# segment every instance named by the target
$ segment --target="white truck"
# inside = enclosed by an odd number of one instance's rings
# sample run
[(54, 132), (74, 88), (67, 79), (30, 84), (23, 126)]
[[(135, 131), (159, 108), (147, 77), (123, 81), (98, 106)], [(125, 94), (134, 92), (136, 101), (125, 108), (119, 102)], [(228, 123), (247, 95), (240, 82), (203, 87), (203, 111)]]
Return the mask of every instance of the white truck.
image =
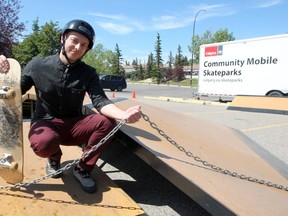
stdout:
[(233, 41), (202, 45), (200, 48), (200, 56), (198, 82), (198, 97), (209, 96), (215, 96), (220, 99), (232, 98), (238, 95), (273, 96), (288, 96), (288, 34), (287, 34)]

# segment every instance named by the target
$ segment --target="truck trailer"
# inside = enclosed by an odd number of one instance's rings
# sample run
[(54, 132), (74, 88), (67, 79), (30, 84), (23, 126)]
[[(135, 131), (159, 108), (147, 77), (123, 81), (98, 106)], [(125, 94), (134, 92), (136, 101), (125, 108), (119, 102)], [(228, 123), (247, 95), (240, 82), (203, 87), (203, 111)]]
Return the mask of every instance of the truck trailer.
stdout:
[(200, 46), (200, 56), (198, 82), (198, 97), (209, 96), (217, 97), (221, 100), (222, 99), (233, 98), (238, 95), (269, 96), (276, 96), (281, 97), (288, 96), (288, 34), (281, 34), (283, 35), (278, 35), (226, 42), (207, 44)]

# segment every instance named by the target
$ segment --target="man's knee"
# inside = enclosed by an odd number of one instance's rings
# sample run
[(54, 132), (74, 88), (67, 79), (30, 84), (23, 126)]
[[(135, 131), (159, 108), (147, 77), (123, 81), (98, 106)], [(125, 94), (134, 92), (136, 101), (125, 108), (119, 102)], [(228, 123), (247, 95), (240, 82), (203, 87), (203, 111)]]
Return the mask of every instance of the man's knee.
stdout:
[(109, 118), (105, 116), (96, 114), (95, 117), (95, 121), (98, 123), (95, 123), (96, 127), (101, 127), (105, 130), (110, 131), (116, 126), (116, 121), (113, 119)]
[(35, 153), (36, 154), (41, 157), (47, 157), (54, 154), (58, 151), (59, 151), (59, 144), (58, 140), (59, 136), (54, 131), (47, 127), (36, 127), (36, 125), (32, 126), (30, 129), (28, 137), (30, 142), (30, 146)]
[(51, 139), (47, 139), (47, 137), (41, 137), (43, 138), (38, 137), (38, 139), (36, 139), (30, 138), (30, 145), (32, 149), (35, 153), (37, 155), (41, 157), (48, 157), (55, 154), (59, 151), (59, 144)]

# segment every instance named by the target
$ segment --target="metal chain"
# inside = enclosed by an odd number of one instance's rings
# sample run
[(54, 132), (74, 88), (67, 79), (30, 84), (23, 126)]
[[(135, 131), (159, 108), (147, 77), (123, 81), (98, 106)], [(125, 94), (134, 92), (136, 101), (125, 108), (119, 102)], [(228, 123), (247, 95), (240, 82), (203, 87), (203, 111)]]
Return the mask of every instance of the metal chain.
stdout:
[(189, 157), (193, 158), (196, 162), (202, 163), (204, 166), (209, 168), (213, 170), (233, 177), (252, 182), (257, 183), (278, 189), (287, 191), (288, 193), (288, 186), (286, 187), (282, 185), (273, 183), (269, 181), (267, 181), (260, 179), (244, 175), (245, 174), (238, 174), (237, 172), (233, 172), (214, 165), (206, 161), (201, 159), (200, 157), (193, 155), (193, 153), (187, 150), (182, 146), (180, 145), (170, 137), (162, 130), (158, 128), (158, 127), (155, 123), (150, 120), (148, 116), (142, 113), (142, 117), (143, 117), (145, 121), (149, 122), (150, 126), (154, 129), (169, 142), (179, 150), (184, 153)]
[(91, 153), (95, 151), (101, 146), (117, 132), (126, 122), (126, 120), (122, 120), (124, 121), (119, 122), (114, 129), (110, 131), (104, 138), (100, 140), (98, 144), (93, 146), (88, 152), (83, 153), (81, 157), (67, 164), (62, 168), (61, 168), (53, 173), (47, 175), (43, 177), (38, 178), (27, 182), (19, 183), (13, 185), (5, 186), (0, 186), (0, 191), (3, 190), (19, 189), (21, 187), (26, 187), (32, 185), (30, 184), (35, 184), (50, 178), (59, 174), (66, 170), (70, 169), (72, 166), (80, 162), (80, 160), (88, 157)]
[[(227, 170), (214, 165), (204, 160), (197, 156), (194, 156), (192, 152), (188, 151), (182, 146), (180, 145), (170, 137), (153, 122), (152, 122), (146, 114), (142, 113), (142, 116), (145, 121), (149, 122), (150, 126), (154, 129), (169, 142), (179, 150), (184, 153), (189, 157), (193, 158), (197, 162), (202, 163), (203, 165), (212, 169), (213, 170), (230, 176), (257, 183), (282, 190), (288, 191), (288, 187), (278, 184), (248, 176)], [(119, 130), (127, 121), (124, 120), (117, 124), (115, 128), (108, 133), (104, 138), (100, 140), (98, 144), (94, 146), (87, 152), (83, 153), (81, 157), (67, 164), (62, 168), (53, 173), (40, 178), (35, 179), (27, 182), (14, 184), (9, 186), (0, 186), (0, 190), (6, 190), (17, 189), (21, 187), (26, 187), (32, 184), (35, 184), (50, 178), (59, 174), (66, 170), (70, 169), (74, 165), (80, 162), (80, 160), (88, 157), (91, 153), (95, 151), (101, 146)]]

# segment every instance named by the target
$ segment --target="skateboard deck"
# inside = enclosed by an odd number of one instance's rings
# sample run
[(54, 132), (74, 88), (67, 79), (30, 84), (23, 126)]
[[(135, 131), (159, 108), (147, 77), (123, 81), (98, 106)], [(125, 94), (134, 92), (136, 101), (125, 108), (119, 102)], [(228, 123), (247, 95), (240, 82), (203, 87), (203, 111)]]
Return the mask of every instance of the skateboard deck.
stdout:
[(22, 99), (20, 83), (21, 77), (21, 68), (19, 64), (16, 60), (12, 59), (8, 59), (10, 66), (10, 70), (6, 73), (0, 71), (0, 177), (9, 183), (17, 183), (22, 182), (23, 178), (23, 134), (22, 111)]

